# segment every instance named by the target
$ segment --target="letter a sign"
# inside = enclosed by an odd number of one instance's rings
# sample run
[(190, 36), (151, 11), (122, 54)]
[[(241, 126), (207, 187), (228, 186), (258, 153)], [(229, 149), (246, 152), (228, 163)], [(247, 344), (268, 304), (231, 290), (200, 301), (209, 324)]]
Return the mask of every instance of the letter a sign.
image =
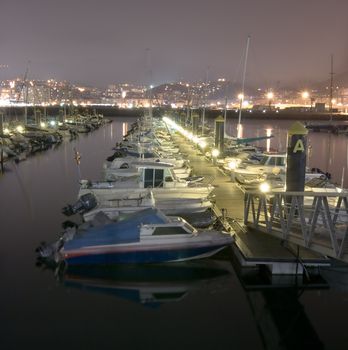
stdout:
[(304, 150), (304, 145), (302, 140), (300, 139), (298, 139), (293, 149), (293, 153), (297, 153), (298, 151), (303, 152)]

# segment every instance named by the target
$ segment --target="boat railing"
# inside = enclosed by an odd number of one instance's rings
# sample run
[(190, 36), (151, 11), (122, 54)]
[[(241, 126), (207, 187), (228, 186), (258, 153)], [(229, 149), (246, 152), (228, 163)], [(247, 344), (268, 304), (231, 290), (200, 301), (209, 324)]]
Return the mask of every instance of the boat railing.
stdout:
[(302, 192), (285, 192), (282, 190), (275, 190), (266, 194), (258, 191), (246, 191), (244, 199), (244, 224), (250, 227), (277, 237), (284, 241), (290, 242), (328, 256), (348, 262), (348, 192), (325, 192), (327, 191), (317, 192), (310, 191)]

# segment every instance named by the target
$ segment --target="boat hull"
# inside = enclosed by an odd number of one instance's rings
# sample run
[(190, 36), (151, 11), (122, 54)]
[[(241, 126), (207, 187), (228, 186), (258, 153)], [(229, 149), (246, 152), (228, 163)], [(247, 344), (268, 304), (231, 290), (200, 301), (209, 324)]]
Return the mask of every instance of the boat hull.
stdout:
[(158, 263), (182, 261), (204, 258), (212, 256), (227, 246), (226, 242), (225, 244), (219, 244), (206, 246), (192, 247), (184, 247), (172, 249), (148, 249), (144, 250), (136, 248), (122, 249), (107, 249), (103, 251), (87, 251), (89, 252), (78, 251), (71, 253), (68, 252), (64, 253), (64, 260), (70, 265), (102, 265), (123, 263), (127, 264), (140, 263)]

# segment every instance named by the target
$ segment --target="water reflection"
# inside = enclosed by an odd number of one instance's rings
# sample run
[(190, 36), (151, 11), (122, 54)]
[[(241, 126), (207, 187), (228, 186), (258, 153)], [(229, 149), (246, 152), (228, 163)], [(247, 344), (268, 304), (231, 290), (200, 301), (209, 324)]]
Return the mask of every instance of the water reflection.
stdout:
[(40, 265), (45, 268), (49, 268), (53, 270), (56, 278), (66, 287), (80, 289), (78, 290), (111, 295), (125, 299), (151, 307), (157, 307), (164, 303), (180, 301), (194, 291), (202, 289), (214, 292), (224, 287), (229, 281), (231, 277), (231, 266), (229, 262), (218, 261), (209, 259), (198, 261), (161, 264), (135, 265), (91, 266), (67, 266), (63, 264), (58, 266)]
[(278, 288), (276, 289), (265, 289), (261, 291), (251, 291), (247, 292), (247, 297), (260, 333), (265, 349), (324, 349), (324, 345), (307, 315), (304, 307), (300, 301), (301, 291), (296, 288)]
[(128, 130), (128, 123), (122, 123), (122, 136), (125, 136), (127, 134)]
[[(271, 139), (267, 139), (266, 142), (266, 151), (269, 152), (271, 148)], [(267, 130), (266, 128), (266, 136), (270, 137), (272, 134), (272, 130), (273, 130), (272, 128), (268, 128)]]
[[(348, 137), (344, 135), (318, 132), (309, 132), (308, 137), (308, 143), (312, 148), (311, 156), (308, 160), (310, 167), (318, 168), (332, 175), (332, 181), (340, 186), (342, 182), (344, 188), (348, 187)], [(293, 120), (272, 120), (271, 122), (266, 120), (258, 120), (245, 118), (243, 121), (243, 137), (265, 136), (268, 129), (272, 129), (273, 138), (256, 142), (255, 145), (264, 149), (269, 149), (272, 151), (286, 152), (287, 140), (287, 133), (292, 124), (296, 121), (295, 116)], [(226, 128), (228, 134), (234, 134), (232, 131), (236, 129), (237, 124), (235, 119), (227, 119)]]
[(246, 293), (246, 296), (265, 349), (323, 349), (324, 345), (311, 321), (301, 300), (308, 291), (319, 290), (327, 290), (329, 287), (328, 283), (315, 271), (302, 275), (271, 275), (266, 268), (258, 270), (252, 269), (241, 269), (240, 266), (235, 266), (240, 280)]

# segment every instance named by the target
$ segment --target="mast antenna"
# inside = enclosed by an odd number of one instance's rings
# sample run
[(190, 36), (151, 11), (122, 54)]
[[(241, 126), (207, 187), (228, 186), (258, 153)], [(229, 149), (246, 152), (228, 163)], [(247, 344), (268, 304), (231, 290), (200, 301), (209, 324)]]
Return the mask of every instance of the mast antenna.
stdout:
[[(331, 54), (331, 63), (330, 80), (330, 89), (329, 112), (332, 113), (332, 107), (333, 93), (333, 77), (335, 73), (333, 71), (333, 54)], [(332, 114), (331, 115), (331, 121), (332, 119)]]
[(245, 55), (244, 65), (243, 69), (242, 86), (241, 99), (240, 104), (238, 121), (237, 130), (237, 137), (240, 137), (241, 127), (241, 115), (244, 98), (245, 83), (245, 79), (247, 64), (248, 55), (250, 40), (250, 35), (248, 35), (246, 48)]
[(153, 98), (152, 94), (153, 84), (153, 78), (151, 60), (151, 53), (150, 48), (146, 48), (147, 61), (149, 80), (149, 84), (148, 88), (149, 92), (149, 117), (152, 123), (153, 112), (152, 107), (152, 102)]

